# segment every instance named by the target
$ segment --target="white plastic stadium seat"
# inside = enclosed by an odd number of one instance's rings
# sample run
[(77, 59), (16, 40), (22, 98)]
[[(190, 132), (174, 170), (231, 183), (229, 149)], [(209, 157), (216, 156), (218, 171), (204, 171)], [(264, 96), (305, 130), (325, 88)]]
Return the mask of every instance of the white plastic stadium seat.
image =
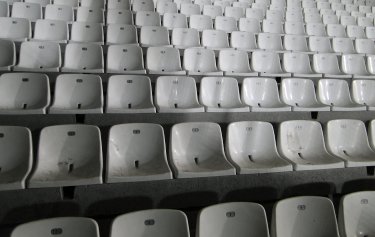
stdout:
[(122, 124), (111, 127), (109, 134), (108, 152), (107, 161), (106, 182), (110, 183), (125, 182), (172, 179), (172, 173), (168, 165), (167, 160), (164, 133), (162, 126), (156, 124), (136, 123), (132, 123), (130, 124)]
[(137, 45), (112, 45), (108, 47), (107, 56), (107, 61), (106, 59), (107, 64), (106, 68), (108, 73), (136, 74), (146, 74), (146, 70), (144, 68), (143, 55), (142, 48)]
[(220, 50), (218, 60), (218, 70), (223, 71), (225, 76), (247, 76), (245, 77), (253, 76), (257, 76), (258, 74), (257, 72), (253, 72), (250, 68), (248, 54), (246, 51), (231, 49), (223, 49), (225, 50)]
[(213, 24), (212, 20), (209, 16), (205, 15), (191, 15), (189, 21), (189, 28), (197, 29), (198, 31), (202, 31), (208, 29), (213, 29)]
[(326, 142), (327, 148), (331, 153), (345, 161), (346, 167), (371, 166), (375, 166), (375, 152), (371, 148), (369, 142), (365, 124), (359, 120), (340, 119), (338, 120), (332, 120), (327, 123), (325, 130)]
[(36, 21), (34, 28), (34, 35), (33, 40), (42, 41), (51, 41), (63, 44), (68, 42), (69, 36), (69, 32), (68, 25), (66, 22), (57, 20), (42, 20), (40, 19)]
[(99, 9), (84, 7), (78, 7), (77, 10), (76, 17), (76, 21), (79, 22), (85, 22), (100, 23), (104, 23), (104, 11), (103, 9)]
[[(282, 200), (276, 203), (273, 210), (272, 229), (273, 236), (282, 237), (315, 236), (324, 237), (322, 236), (339, 237), (337, 224), (334, 207), (332, 201), (325, 197), (311, 196), (302, 196), (300, 197), (295, 197)], [(314, 235), (306, 234), (306, 230)]]
[(155, 95), (155, 103), (160, 113), (185, 113), (200, 112), (204, 112), (205, 110), (203, 106), (199, 104), (197, 96), (197, 91), (196, 84), (194, 78), (188, 77), (164, 76), (158, 78), (156, 82)]
[(64, 65), (61, 70), (63, 72), (75, 72), (96, 73), (104, 73), (104, 67), (103, 50), (101, 46), (97, 44), (91, 43), (71, 43), (66, 45), (65, 52)]
[(5, 71), (10, 71), (11, 68), (15, 65), (16, 61), (16, 47), (14, 42), (10, 40), (0, 39), (0, 53), (1, 51), (0, 58), (0, 70)]
[(283, 43), (285, 50), (289, 51), (300, 52), (308, 52), (311, 50), (309, 50), (306, 37), (302, 35), (286, 35), (285, 34)]
[(189, 48), (184, 51), (184, 59), (183, 64), (184, 70), (186, 70), (189, 76), (190, 75), (197, 75), (214, 76), (218, 76), (223, 75), (223, 72), (219, 71), (218, 70), (216, 64), (215, 54), (213, 50), (202, 48)]
[(44, 19), (51, 20), (57, 20), (62, 21), (69, 22), (69, 23), (74, 21), (74, 12), (73, 7), (64, 5), (48, 4), (45, 9)]
[(0, 17), (0, 28), (2, 29), (0, 32), (0, 38), (5, 39), (9, 39), (15, 41), (26, 41), (27, 39), (31, 38), (32, 34), (31, 33), (31, 24), (29, 20), (24, 18), (16, 18), (4, 17)]
[(161, 26), (161, 19), (159, 13), (151, 11), (140, 11), (136, 13), (135, 21), (135, 25), (138, 27), (149, 26)]
[(279, 172), (292, 171), (293, 169), (292, 165), (280, 157), (276, 147), (276, 143), (274, 131), (272, 125), (267, 122), (234, 122), (229, 125), (227, 129), (226, 144), (226, 151), (228, 159), (233, 163), (236, 168), (238, 174), (268, 173)]
[(115, 44), (138, 44), (138, 40), (137, 31), (136, 27), (134, 25), (114, 24), (109, 24), (108, 26), (107, 24), (106, 42), (108, 45)]
[(167, 47), (149, 47), (147, 50), (146, 66), (148, 71), (150, 74), (173, 75), (186, 75), (186, 72), (182, 70), (181, 66), (179, 50), (175, 48)]
[(41, 19), (42, 17), (42, 8), (40, 4), (32, 3), (19, 2), (15, 2), (12, 7), (12, 14), (11, 14), (13, 18), (25, 18), (33, 22), (34, 22), (38, 19)]
[(292, 111), (329, 111), (330, 107), (319, 102), (317, 98), (313, 81), (309, 79), (297, 78), (288, 78), (282, 80), (281, 85), (281, 98), (284, 103), (292, 107)]
[(279, 54), (275, 52), (269, 51), (256, 51), (252, 53), (251, 61), (251, 65), (252, 69), (256, 72), (259, 72), (261, 76), (270, 77), (289, 77), (292, 75), (289, 73), (287, 73), (283, 71), (281, 67)]
[(187, 22), (187, 18), (185, 15), (177, 13), (165, 13), (163, 17), (163, 26), (170, 30), (178, 28), (188, 28)]
[(31, 131), (27, 127), (5, 126), (0, 126), (0, 150), (2, 153), (2, 160), (0, 178), (0, 191), (9, 190), (24, 189), (26, 186), (25, 181), (31, 170), (32, 169), (33, 155)]
[(255, 236), (264, 237), (269, 237), (266, 213), (264, 209), (260, 204), (245, 202), (234, 202), (232, 203), (227, 203), (219, 204), (207, 207), (202, 210), (201, 211), (198, 216), (196, 235), (198, 237), (207, 237), (212, 236), (221, 237), (233, 235), (239, 237)]
[[(282, 157), (293, 163), (294, 170), (308, 170), (321, 169), (344, 168), (344, 162), (338, 158), (328, 153), (325, 145), (323, 133), (320, 123), (316, 121), (298, 120), (284, 121), (280, 124), (278, 133), (277, 142), (278, 149)], [(286, 237), (291, 235), (281, 235)]]
[(199, 33), (196, 29), (190, 28), (176, 28), (172, 30), (172, 33), (171, 42), (174, 47), (180, 49), (184, 49), (194, 47), (199, 47), (200, 45), (200, 38)]
[(318, 54), (314, 54), (313, 57), (313, 67), (315, 72), (323, 74), (324, 77), (331, 78), (339, 78), (343, 79), (344, 78), (351, 78), (351, 75), (344, 74), (340, 69), (339, 67), (337, 55), (333, 54), (322, 53)]
[(152, 99), (152, 95), (151, 82), (149, 77), (138, 75), (116, 75), (110, 77), (108, 83), (106, 105), (106, 113), (155, 113), (156, 111)]
[(318, 85), (318, 96), (320, 101), (324, 104), (330, 106), (332, 111), (357, 111), (366, 110), (365, 106), (357, 104), (352, 101), (351, 96), (350, 90), (347, 81), (338, 79), (320, 79)]
[(257, 49), (255, 34), (251, 32), (237, 31), (233, 31), (231, 34), (230, 44), (231, 48), (237, 49), (238, 50), (249, 51), (253, 51)]
[[(102, 176), (103, 162), (100, 132), (98, 127), (90, 125), (82, 125), (76, 124), (74, 125), (59, 125), (46, 127), (41, 131), (35, 169), (29, 180), (28, 186), (32, 188), (51, 187), (73, 186), (94, 184), (98, 184), (102, 183)], [(49, 233), (52, 233), (49, 228)], [(91, 234), (96, 233), (91, 231)]]
[(49, 80), (47, 76), (43, 74), (33, 73), (5, 73), (0, 76), (0, 114), (45, 114), (47, 106), (49, 106), (50, 102), (50, 93)]
[(260, 21), (258, 19), (250, 18), (240, 18), (238, 24), (239, 30), (243, 32), (244, 31), (254, 33), (260, 33), (261, 31), (260, 25)]
[(375, 228), (373, 224), (372, 225), (372, 220), (375, 214), (375, 191), (362, 191), (348, 194), (341, 198), (338, 219), (340, 234), (342, 237), (346, 237), (358, 235), (369, 236), (373, 235), (375, 232)]
[(251, 107), (251, 111), (256, 112), (264, 112), (291, 111), (291, 107), (281, 102), (279, 95), (278, 86), (276, 80), (272, 78), (266, 78), (257, 77), (253, 78), (246, 78), (243, 80), (242, 87), (241, 98), (243, 103)]
[(132, 25), (133, 23), (133, 15), (131, 11), (130, 10), (122, 9), (108, 9), (107, 12), (107, 25), (112, 24), (123, 24)]
[(223, 176), (236, 174), (235, 168), (227, 161), (224, 151), (222, 135), (221, 130), (219, 125), (215, 123), (203, 122), (178, 123), (172, 127), (170, 139), (170, 152), (169, 159), (174, 173), (177, 178), (185, 178)]
[(170, 45), (169, 35), (169, 31), (166, 27), (158, 26), (143, 26), (140, 31), (140, 37), (139, 42), (142, 47), (162, 46), (166, 46)]
[(310, 51), (320, 53), (333, 53), (333, 50), (331, 45), (331, 41), (329, 37), (311, 36), (309, 38), (309, 47)]
[(351, 74), (353, 78), (358, 79), (356, 78), (363, 79), (369, 79), (373, 78), (373, 76), (369, 74), (368, 69), (367, 71), (365, 59), (362, 55), (358, 54), (343, 54), (341, 58), (341, 67), (342, 71), (346, 74)]
[(332, 41), (332, 47), (334, 51), (334, 52), (342, 54), (351, 54), (355, 53), (355, 51), (352, 39), (348, 38), (344, 38), (334, 37)]
[(35, 41), (31, 42), (22, 42), (19, 55), (19, 61), (18, 65), (14, 67), (14, 71), (39, 71), (58, 72), (61, 65), (61, 52), (59, 44), (54, 42), (46, 42), (48, 41), (40, 42)]
[(201, 104), (205, 106), (207, 112), (249, 112), (249, 107), (243, 104), (240, 99), (238, 84), (237, 80), (235, 78), (227, 77), (204, 77), (201, 81), (200, 88), (200, 92), (199, 96)]
[(103, 95), (102, 82), (100, 77), (96, 75), (84, 74), (61, 74), (56, 78), (54, 94), (54, 99), (52, 105), (49, 109), (49, 113), (60, 114), (78, 114), (99, 113), (103, 113)]
[(89, 218), (77, 217), (59, 217), (57, 218), (53, 218), (35, 221), (23, 224), (16, 227), (12, 232), (11, 237), (21, 237), (26, 235), (30, 237), (44, 237), (54, 235), (72, 236), (89, 237), (99, 237), (99, 227), (95, 220)]
[(320, 78), (323, 76), (320, 74), (316, 73), (312, 70), (310, 61), (310, 57), (309, 55), (305, 53), (293, 52), (287, 52), (283, 54), (283, 68), (285, 72), (291, 73), (293, 77), (314, 78)]
[(363, 105), (367, 107), (367, 110), (375, 110), (375, 94), (372, 92), (375, 88), (375, 81), (371, 80), (353, 80), (352, 85), (352, 97), (354, 102), (358, 104)]
[(126, 232), (130, 233), (134, 236), (141, 237), (151, 236), (158, 237), (172, 237), (176, 236), (183, 237), (189, 237), (189, 231), (188, 220), (186, 216), (183, 212), (177, 210), (161, 209), (155, 209), (153, 210), (146, 210), (134, 212), (122, 215), (115, 218), (112, 224), (110, 232), (110, 237), (119, 237), (123, 236), (123, 233)]

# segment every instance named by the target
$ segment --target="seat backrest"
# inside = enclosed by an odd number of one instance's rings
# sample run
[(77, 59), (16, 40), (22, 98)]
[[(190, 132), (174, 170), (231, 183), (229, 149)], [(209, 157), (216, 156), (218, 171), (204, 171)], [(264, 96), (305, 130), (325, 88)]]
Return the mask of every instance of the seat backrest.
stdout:
[(107, 29), (106, 40), (107, 44), (134, 44), (138, 43), (138, 40), (137, 31), (136, 27), (132, 25), (116, 24), (109, 24), (108, 26), (107, 24)]
[(215, 54), (213, 50), (201, 48), (189, 48), (185, 50), (184, 55), (184, 59), (183, 63), (184, 67), (185, 70), (204, 73), (207, 72), (212, 72), (217, 71), (215, 56)]
[(147, 51), (146, 63), (147, 69), (154, 71), (165, 72), (179, 71), (181, 70), (181, 66), (179, 50), (175, 48), (165, 47), (149, 47)]

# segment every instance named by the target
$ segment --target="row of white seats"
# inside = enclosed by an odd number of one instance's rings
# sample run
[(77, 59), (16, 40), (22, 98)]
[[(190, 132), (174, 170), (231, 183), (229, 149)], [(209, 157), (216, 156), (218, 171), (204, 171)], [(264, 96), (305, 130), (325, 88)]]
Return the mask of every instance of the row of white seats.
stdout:
[[(357, 120), (342, 120), (330, 120), (323, 130), (321, 124), (315, 121), (299, 120), (284, 121), (280, 124), (276, 143), (273, 126), (267, 122), (235, 122), (228, 125), (225, 150), (220, 126), (216, 123), (202, 122), (179, 123), (173, 126), (170, 134), (168, 159), (166, 149), (163, 127), (156, 124), (140, 123), (122, 124), (111, 127), (108, 139), (108, 148), (105, 161), (104, 182), (110, 183), (161, 180), (176, 178), (190, 178), (293, 171), (375, 166), (375, 120), (371, 121), (367, 132), (364, 122)], [(33, 159), (31, 131), (26, 127), (0, 126), (0, 147), (2, 154), (2, 163), (0, 177), (0, 190), (7, 190), (29, 188), (73, 186), (96, 184), (102, 183), (103, 165), (102, 142), (99, 128), (95, 126), (74, 124), (45, 127), (40, 133), (38, 153), (34, 164)]]
[[(183, 69), (181, 65), (181, 57), (179, 49), (170, 47), (147, 47), (146, 67), (144, 67), (142, 48), (136, 45), (111, 45), (108, 49), (106, 60), (106, 73), (137, 74), (170, 75), (229, 76), (248, 77), (252, 76), (279, 77), (336, 78), (361, 78), (371, 79), (375, 73), (375, 55), (364, 56), (360, 54), (344, 54), (340, 56), (333, 53), (313, 53), (311, 61), (309, 54), (298, 52), (281, 53), (282, 61), (278, 52), (258, 50), (250, 53), (244, 50), (228, 49), (219, 50), (217, 64), (214, 50), (206, 48), (188, 48), (183, 51)], [(23, 42), (21, 48), (18, 62), (15, 66), (16, 58), (13, 48), (5, 46), (2, 70), (53, 72), (64, 72), (87, 73), (104, 73), (104, 63), (103, 50), (100, 45), (87, 43), (82, 44), (72, 43), (66, 45), (63, 65), (59, 44), (51, 42)]]
[[(284, 199), (277, 202), (273, 207), (272, 220), (269, 229), (265, 209), (261, 204), (246, 202), (234, 202), (218, 204), (206, 207), (199, 212), (196, 225), (196, 237), (225, 237), (229, 236), (244, 237), (252, 236), (263, 237), (292, 237), (311, 236), (307, 232), (319, 237), (333, 237), (372, 236), (375, 232), (372, 222), (375, 214), (375, 191), (364, 191), (345, 195), (341, 199), (337, 221), (334, 205), (329, 198), (314, 196), (303, 196)], [(124, 214), (116, 217), (112, 223), (109, 237), (122, 237), (126, 233), (126, 237), (146, 237), (150, 236), (159, 237), (190, 237), (188, 218), (184, 212), (170, 209), (150, 209)], [(99, 237), (99, 227), (95, 220), (81, 217), (59, 217), (31, 222), (20, 225), (13, 230), (11, 237), (48, 237), (54, 235), (90, 237)]]
[[(105, 113), (114, 113), (171, 113), (216, 112), (251, 112), (302, 111), (356, 111), (375, 110), (375, 97), (372, 92), (375, 88), (375, 80), (353, 80), (351, 92), (348, 84), (345, 80), (335, 79), (323, 79), (319, 80), (316, 91), (313, 80), (308, 79), (296, 78), (282, 79), (280, 93), (275, 79), (269, 78), (245, 78), (242, 84), (241, 97), (237, 80), (230, 77), (204, 77), (200, 83), (199, 102), (198, 100), (196, 83), (194, 79), (190, 77), (163, 76), (158, 78), (156, 82), (154, 101), (150, 80), (147, 76), (119, 75), (109, 77), (107, 92)], [(101, 78), (96, 75), (70, 74), (62, 74), (57, 77), (52, 104), (48, 77), (44, 74), (24, 73), (13, 73), (0, 76), (0, 114), (66, 114), (81, 114), (104, 113), (104, 99)]]
[(83, 7), (87, 7), (103, 9), (107, 5), (109, 9), (113, 8), (117, 8), (121, 6), (126, 6), (130, 5), (130, 4), (129, 0), (0, 0), (5, 2), (11, 5), (18, 2), (31, 3), (38, 4), (42, 6), (43, 7), (45, 7), (50, 4), (60, 5), (64, 6), (68, 6), (76, 8), (80, 6)]

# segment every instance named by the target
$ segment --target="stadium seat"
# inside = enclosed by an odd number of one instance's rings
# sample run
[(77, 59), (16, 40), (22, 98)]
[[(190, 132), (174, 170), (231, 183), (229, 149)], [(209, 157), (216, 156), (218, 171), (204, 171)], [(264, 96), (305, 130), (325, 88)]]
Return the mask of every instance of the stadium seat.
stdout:
[(283, 54), (283, 68), (285, 72), (291, 73), (293, 77), (314, 78), (321, 78), (323, 74), (315, 73), (312, 69), (310, 63), (310, 57), (309, 55), (305, 53), (293, 52), (287, 52)]
[(371, 148), (369, 142), (365, 124), (361, 120), (340, 119), (336, 120), (332, 120), (328, 121), (325, 129), (326, 141), (326, 145), (328, 150), (334, 155), (340, 158), (345, 161), (346, 167), (371, 166), (375, 166), (375, 152)]
[(238, 26), (240, 31), (244, 31), (254, 33), (260, 33), (261, 31), (260, 25), (260, 21), (256, 19), (250, 18), (241, 18), (240, 20), (239, 18)]
[(340, 70), (337, 55), (333, 54), (323, 53), (319, 53), (321, 54), (314, 54), (313, 57), (313, 65), (314, 71), (318, 73), (323, 74), (323, 77), (330, 78), (337, 78), (341, 79), (346, 78), (350, 78), (353, 76), (345, 74)]
[(69, 38), (69, 32), (68, 25), (66, 22), (57, 20), (44, 20), (40, 19), (36, 21), (34, 28), (34, 35), (33, 40), (42, 41), (51, 41), (62, 44), (67, 43), (67, 42)]
[(359, 9), (358, 5), (350, 4), (346, 4), (345, 6), (345, 10), (349, 12), (358, 11)]
[(275, 52), (269, 51), (256, 51), (252, 53), (251, 64), (252, 69), (256, 72), (258, 72), (261, 76), (270, 77), (289, 77), (292, 75), (289, 73), (287, 73), (283, 71), (281, 67), (279, 54)]
[(355, 39), (355, 49), (358, 54), (362, 54), (371, 55), (375, 54), (375, 47), (374, 42), (370, 39)]
[(38, 19), (42, 19), (42, 8), (40, 4), (32, 3), (19, 2), (15, 2), (12, 7), (12, 12), (11, 16), (14, 18), (25, 18), (33, 22), (34, 22)]
[(368, 56), (367, 57), (367, 68), (369, 73), (374, 75), (375, 73), (375, 55), (370, 55)]
[(188, 220), (186, 216), (183, 212), (177, 210), (163, 209), (154, 209), (152, 210), (145, 210), (134, 212), (129, 213), (116, 217), (113, 222), (111, 228), (110, 233), (110, 237), (119, 237), (123, 236), (123, 233), (126, 232), (130, 233), (134, 236), (141, 237), (152, 236), (175, 237), (173, 236), (186, 237), (190, 237), (189, 231)]
[(283, 47), (282, 42), (281, 35), (277, 34), (267, 33), (259, 33), (258, 36), (258, 45), (259, 49), (274, 51), (283, 51)]
[(4, 17), (0, 17), (0, 28), (2, 29), (0, 32), (0, 38), (5, 39), (9, 39), (15, 41), (25, 41), (30, 38), (31, 38), (31, 24), (29, 20), (24, 18), (16, 18)]
[(309, 47), (310, 51), (320, 53), (333, 53), (333, 50), (331, 44), (330, 38), (326, 37), (315, 36), (311, 36), (310, 38), (309, 36)]
[(14, 42), (10, 40), (0, 39), (0, 53), (1, 51), (0, 58), (0, 70), (3, 71), (10, 71), (13, 66), (15, 65), (16, 61), (16, 49), (15, 44)]
[(357, 21), (358, 26), (363, 27), (370, 27), (374, 26), (374, 19), (366, 17), (359, 17), (358, 16)]
[(0, 149), (2, 153), (2, 161), (0, 177), (0, 191), (10, 190), (25, 189), (25, 181), (30, 172), (32, 168), (33, 157), (32, 148), (32, 138), (31, 133), (29, 129), (25, 127), (13, 126), (0, 126)]
[(83, 7), (87, 7), (99, 9), (104, 9), (105, 7), (106, 0), (80, 0), (80, 5)]
[[(316, 121), (297, 120), (288, 121), (282, 122), (279, 126), (277, 141), (278, 149), (283, 158), (285, 158), (293, 164), (294, 170), (310, 170), (323, 169), (344, 168), (344, 162), (338, 158), (328, 153), (325, 145), (323, 133), (320, 123)], [(278, 233), (278, 236), (300, 236), (300, 234), (306, 232), (293, 232), (296, 235), (290, 235), (292, 232), (284, 232), (284, 234)], [(318, 229), (314, 229), (314, 233), (317, 234)], [(283, 231), (288, 231), (284, 224), (285, 230)], [(293, 228), (297, 228), (298, 226), (290, 227)]]
[(9, 6), (7, 2), (5, 1), (1, 1), (0, 4), (0, 17), (9, 17)]
[(353, 25), (357, 25), (355, 18), (356, 17), (350, 16), (341, 16), (340, 19), (340, 24), (344, 26)]
[(311, 13), (312, 14), (305, 13), (305, 17), (304, 19), (306, 24), (319, 24), (323, 23), (321, 16), (319, 14)]
[(163, 26), (170, 30), (172, 30), (176, 28), (188, 28), (187, 22), (187, 18), (185, 15), (177, 13), (165, 13), (163, 17)]
[(108, 26), (107, 24), (106, 43), (107, 45), (116, 44), (138, 44), (138, 40), (137, 31), (136, 27), (132, 25), (114, 24), (109, 24)]
[(159, 14), (160, 13), (149, 11), (138, 11), (136, 14), (135, 20), (135, 24), (137, 27), (150, 26), (161, 26), (161, 18)]
[(196, 4), (188, 3), (182, 3), (180, 7), (180, 13), (185, 15), (186, 17), (190, 17), (190, 15), (199, 15), (201, 12), (200, 6)]
[(142, 48), (137, 45), (112, 45), (108, 47), (106, 64), (106, 72), (109, 73), (135, 74), (146, 74), (146, 70), (144, 69), (143, 54)]
[(172, 30), (172, 33), (171, 42), (174, 47), (180, 49), (184, 49), (194, 47), (199, 47), (200, 45), (200, 38), (199, 33), (196, 29), (190, 28), (176, 28)]
[(201, 38), (201, 43), (203, 47), (213, 50), (217, 51), (222, 49), (229, 48), (228, 34), (224, 31), (220, 30), (203, 30)]
[(263, 20), (262, 25), (262, 29), (264, 33), (271, 33), (278, 34), (282, 34), (284, 33), (283, 26), (282, 22), (278, 21), (269, 20), (265, 19), (267, 20)]
[(366, 68), (366, 64), (365, 60), (363, 56), (358, 54), (343, 54), (341, 60), (341, 65), (342, 71), (346, 74), (351, 74), (353, 78), (358, 79), (369, 79), (373, 78), (373, 76), (369, 74), (369, 73)]
[(223, 14), (223, 10), (221, 6), (208, 5), (204, 5), (203, 8), (203, 12), (202, 10), (203, 15), (208, 16), (212, 19), (214, 19), (218, 16), (222, 16)]
[(288, 35), (305, 35), (305, 27), (303, 22), (292, 22), (288, 21), (284, 23), (285, 33)]
[(218, 70), (223, 71), (225, 76), (243, 76), (247, 77), (252, 76), (258, 76), (258, 72), (253, 72), (250, 68), (248, 54), (246, 51), (231, 49), (223, 49), (225, 50), (220, 50), (218, 60)]
[(271, 124), (267, 122), (252, 122), (234, 122), (229, 125), (227, 129), (226, 144), (226, 150), (228, 159), (233, 163), (236, 168), (238, 174), (270, 173), (275, 172), (279, 172), (292, 171), (292, 165), (281, 158), (277, 150), (276, 145), (274, 130)]
[(240, 7), (226, 7), (225, 10), (225, 16), (227, 17), (231, 17), (235, 19), (237, 20), (235, 21), (239, 21), (239, 19), (245, 17), (245, 9), (244, 9)]
[(192, 28), (197, 30), (201, 32), (201, 31), (209, 29), (213, 29), (213, 23), (211, 18), (209, 17), (211, 16), (203, 15), (191, 15), (189, 21), (189, 28)]
[(149, 74), (172, 75), (186, 75), (186, 72), (182, 70), (181, 65), (180, 58), (180, 54), (178, 49), (169, 47), (150, 47), (147, 49), (146, 66)]
[(254, 78), (246, 78), (243, 80), (242, 87), (241, 98), (244, 104), (249, 105), (252, 112), (266, 112), (291, 111), (291, 107), (281, 102), (279, 95), (278, 86), (275, 79), (271, 78), (264, 78), (256, 77)]
[(249, 107), (245, 105), (241, 102), (239, 91), (238, 83), (236, 79), (231, 77), (205, 77), (201, 79), (199, 98), (201, 104), (205, 106), (206, 112), (250, 112)]
[(106, 180), (107, 183), (127, 182), (148, 181), (172, 179), (172, 173), (168, 165), (166, 151), (164, 132), (162, 126), (156, 124), (138, 123), (131, 123), (129, 124), (123, 124), (112, 126), (109, 132), (107, 161)]
[(189, 48), (184, 51), (183, 69), (187, 71), (188, 75), (197, 75), (214, 76), (218, 76), (223, 75), (223, 72), (219, 71), (218, 70), (216, 64), (215, 54), (213, 50), (201, 48)]
[(221, 237), (233, 235), (239, 237), (255, 236), (264, 237), (269, 237), (266, 213), (264, 209), (260, 204), (247, 202), (233, 202), (231, 203), (223, 203), (207, 207), (200, 211), (198, 215), (196, 235), (198, 237), (207, 237), (212, 236)]
[(76, 21), (79, 22), (83, 22), (100, 23), (104, 23), (104, 13), (103, 9), (99, 9), (83, 7), (78, 7), (77, 10), (76, 17)]
[(46, 42), (48, 41), (40, 42), (34, 41), (32, 42), (24, 42), (21, 44), (19, 56), (19, 62), (14, 68), (15, 71), (39, 71), (54, 72), (58, 72), (61, 66), (61, 52), (59, 44), (54, 42)]
[(137, 12), (137, 13), (141, 11), (147, 11), (151, 12), (155, 10), (155, 8), (153, 0), (140, 0), (136, 1), (132, 1), (132, 8), (133, 12)]
[(116, 75), (110, 77), (108, 83), (106, 105), (106, 113), (156, 113), (155, 108), (153, 104), (152, 97), (151, 83), (150, 78), (146, 76), (136, 75)]
[(177, 4), (173, 2), (163, 1), (158, 1), (157, 3), (156, 10), (160, 15), (164, 15), (166, 13), (176, 14), (178, 13)]
[(103, 50), (101, 46), (97, 44), (89, 43), (84, 43), (80, 44), (76, 43), (66, 44), (64, 63), (64, 65), (61, 70), (63, 72), (74, 72), (97, 73), (104, 73), (104, 67)]
[[(100, 132), (98, 127), (90, 125), (75, 124), (73, 125), (56, 125), (43, 128), (40, 134), (38, 152), (38, 156), (36, 160), (35, 168), (28, 182), (28, 187), (32, 188), (74, 186), (96, 184), (102, 183), (102, 176), (103, 162)], [(90, 232), (92, 237), (95, 232)], [(47, 232), (51, 233), (50, 227)], [(73, 230), (78, 231), (77, 227)]]
[(140, 38), (139, 42), (142, 47), (164, 46), (169, 46), (170, 44), (169, 36), (169, 32), (167, 28), (160, 26), (143, 26), (140, 31)]
[(261, 21), (264, 19), (264, 14), (262, 9), (254, 8), (247, 8), (246, 11), (246, 18), (253, 18), (258, 20)]
[(339, 24), (339, 21), (337, 16), (335, 15), (324, 15), (322, 17), (323, 19), (323, 23), (327, 25), (332, 24), (337, 25), (335, 24)]
[(99, 237), (99, 227), (95, 220), (87, 218), (81, 217), (59, 217), (57, 218), (53, 218), (40, 220), (31, 222), (17, 226), (12, 233), (10, 237), (22, 237), (26, 235), (30, 237), (44, 237), (50, 235), (61, 235), (87, 237)]
[(340, 18), (342, 16), (350, 16), (350, 13), (344, 10), (336, 10), (336, 15)]
[(308, 52), (310, 51), (308, 47), (306, 37), (302, 35), (286, 35), (285, 34), (283, 43), (285, 50), (294, 52)]
[(199, 104), (197, 96), (197, 90), (194, 78), (188, 77), (163, 76), (158, 78), (156, 82), (155, 95), (155, 103), (159, 113), (185, 113), (202, 112), (206, 112), (203, 106)]
[(46, 6), (45, 10), (44, 19), (51, 20), (56, 20), (69, 22), (69, 23), (74, 21), (74, 12), (73, 7), (64, 5), (60, 5), (50, 4)]
[(340, 236), (345, 237), (353, 236), (357, 235), (370, 236), (375, 233), (375, 228), (372, 222), (373, 217), (375, 213), (375, 208), (374, 204), (375, 196), (375, 191), (362, 191), (348, 194), (342, 197), (340, 203), (338, 219), (340, 234)]
[(334, 52), (342, 54), (351, 54), (355, 53), (354, 45), (353, 44), (353, 40), (349, 38), (344, 38), (336, 37), (332, 39), (332, 47), (334, 51)]
[(337, 3), (332, 3), (331, 5), (331, 9), (335, 11), (341, 10), (345, 10), (345, 5), (341, 3), (341, 1)]
[(297, 78), (289, 78), (287, 79), (283, 79), (281, 83), (281, 100), (286, 104), (292, 107), (292, 111), (329, 111), (330, 107), (319, 102), (317, 98), (313, 81), (309, 79)]
[(375, 39), (375, 27), (366, 27), (365, 31), (366, 35), (367, 38), (370, 39)]
[(231, 33), (230, 44), (231, 48), (237, 49), (238, 50), (249, 51), (253, 51), (257, 49), (255, 34), (250, 32), (238, 31), (234, 31)]
[(267, 10), (266, 13), (266, 18), (267, 20), (284, 22), (285, 20), (285, 16), (284, 18), (285, 13), (283, 11), (275, 10)]
[(285, 13), (285, 21), (288, 22), (302, 22), (303, 24), (303, 13), (299, 10), (290, 10), (288, 9)]
[(102, 24), (98, 23), (82, 22), (74, 22), (71, 27), (70, 43), (94, 43), (103, 44), (104, 42), (104, 35), (103, 28)]
[(189, 3), (189, 4), (194, 2), (191, 0), (173, 0), (173, 2), (177, 4), (177, 7), (179, 11), (181, 8), (181, 4), (185, 3)]
[(108, 25), (111, 24), (121, 24), (132, 25), (133, 23), (133, 15), (131, 11), (126, 9), (108, 9), (107, 12), (107, 21), (106, 21)]
[(359, 5), (359, 12), (366, 13), (372, 13), (372, 7), (370, 6)]
[(102, 81), (100, 77), (96, 75), (84, 74), (61, 74), (56, 78), (54, 94), (54, 99), (52, 105), (49, 109), (49, 113), (54, 114), (76, 114), (103, 113), (103, 96)]
[(212, 4), (211, 0), (195, 0), (194, 3), (194, 4), (198, 4), (200, 7), (201, 12), (202, 12), (205, 5), (210, 5)]
[(344, 38), (342, 37), (347, 37), (345, 29), (345, 26), (344, 26), (340, 24), (327, 24), (326, 29), (327, 27), (327, 35), (331, 37), (339, 37)]
[(71, 7), (76, 8), (79, 6), (79, 0), (52, 0), (54, 1), (54, 5), (58, 5), (67, 6)]
[(350, 90), (347, 81), (338, 79), (321, 79), (318, 83), (318, 95), (319, 101), (328, 106), (331, 106), (331, 111), (357, 111), (366, 110), (366, 107), (357, 104), (352, 101), (351, 96)]
[(331, 4), (328, 2), (319, 1), (318, 3), (317, 1), (317, 8), (321, 10), (322, 9), (329, 9), (331, 8)]
[(352, 93), (353, 101), (358, 104), (363, 105), (367, 107), (367, 110), (375, 110), (375, 93), (374, 95), (373, 91), (375, 88), (375, 81), (371, 80), (353, 80), (352, 85)]
[(130, 9), (130, 1), (128, 0), (107, 0), (107, 6), (108, 10), (111, 9), (126, 9), (126, 10)]
[(220, 126), (216, 123), (202, 122), (192, 122), (188, 123), (175, 124), (171, 129), (170, 142), (170, 153), (169, 157), (173, 172), (176, 178), (184, 178), (207, 177), (232, 175), (236, 174), (235, 168), (227, 161), (224, 151), (222, 135)]
[(218, 16), (215, 19), (215, 29), (217, 30), (221, 30), (226, 32), (227, 33), (232, 33), (233, 31), (237, 31), (238, 29), (237, 25), (237, 21), (232, 17)]
[(309, 233), (313, 232), (315, 237), (316, 236), (324, 237), (323, 236), (337, 237), (339, 236), (334, 207), (332, 201), (325, 197), (311, 196), (302, 196), (285, 199), (277, 202), (273, 209), (272, 226), (272, 230), (273, 236), (282, 237), (312, 236), (305, 233)]
[(306, 33), (310, 36), (325, 36), (327, 35), (325, 27), (325, 25), (321, 23), (309, 23), (305, 25), (306, 29)]
[(347, 36), (351, 38), (357, 39), (357, 38), (361, 39), (366, 38), (364, 30), (364, 28), (360, 26), (348, 25), (347, 28)]
[(49, 80), (47, 76), (43, 74), (31, 73), (3, 73), (0, 78), (0, 114), (45, 114), (47, 106), (49, 106), (50, 102), (50, 93)]

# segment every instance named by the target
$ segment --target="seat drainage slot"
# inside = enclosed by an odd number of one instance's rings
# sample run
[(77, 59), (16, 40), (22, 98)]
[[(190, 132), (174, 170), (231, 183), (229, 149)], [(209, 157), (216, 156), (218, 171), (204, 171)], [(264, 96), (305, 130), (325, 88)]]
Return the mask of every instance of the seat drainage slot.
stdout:
[(83, 104), (79, 103), (77, 105), (77, 109), (81, 109), (82, 105)]
[(131, 109), (132, 108), (132, 104), (130, 102), (128, 105), (128, 109)]
[(176, 102), (174, 105), (174, 108), (178, 109), (176, 108), (178, 108), (178, 104)]
[(199, 159), (200, 158), (196, 157), (194, 159), (195, 164), (198, 165), (199, 165)]
[(23, 109), (27, 109), (27, 104), (23, 104), (22, 107)]
[(252, 155), (248, 155), (249, 160), (252, 162), (254, 162)]
[(140, 161), (136, 160), (134, 162), (134, 166), (137, 170), (139, 167), (139, 162)]

